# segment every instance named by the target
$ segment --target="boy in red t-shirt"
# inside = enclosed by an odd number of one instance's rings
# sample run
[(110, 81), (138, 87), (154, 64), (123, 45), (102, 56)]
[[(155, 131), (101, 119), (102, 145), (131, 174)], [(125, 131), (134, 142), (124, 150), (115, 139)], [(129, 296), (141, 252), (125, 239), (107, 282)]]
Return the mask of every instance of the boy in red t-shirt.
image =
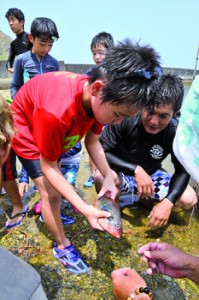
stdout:
[(130, 117), (147, 104), (146, 92), (152, 81), (160, 75), (159, 56), (151, 47), (134, 44), (127, 40), (113, 47), (107, 57), (105, 63), (92, 69), (87, 76), (66, 72), (54, 72), (43, 74), (28, 81), (18, 92), (11, 106), (15, 116), (15, 125), (18, 131), (13, 140), (13, 148), (30, 176), (37, 186), (42, 198), (42, 213), (45, 223), (55, 240), (53, 253), (70, 273), (79, 274), (87, 272), (88, 268), (79, 255), (77, 251), (65, 235), (60, 215), (60, 201), (62, 195), (85, 216), (93, 228), (103, 230), (98, 222), (98, 218), (111, 216), (109, 212), (101, 211), (84, 202), (77, 194), (61, 173), (58, 162), (60, 155), (75, 146), (80, 139), (85, 135), (85, 144), (88, 152), (96, 166), (100, 171), (104, 179), (99, 196), (106, 194), (114, 199), (117, 191), (112, 174), (99, 140), (100, 133), (104, 124), (114, 124), (119, 123), (126, 117)]

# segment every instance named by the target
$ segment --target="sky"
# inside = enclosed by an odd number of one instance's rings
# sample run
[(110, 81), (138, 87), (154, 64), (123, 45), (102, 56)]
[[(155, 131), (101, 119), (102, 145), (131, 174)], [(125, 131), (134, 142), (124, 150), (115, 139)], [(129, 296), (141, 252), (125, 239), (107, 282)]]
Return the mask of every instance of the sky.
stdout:
[(93, 37), (102, 30), (112, 34), (115, 42), (121, 41), (128, 38), (138, 41), (142, 44), (150, 44), (160, 54), (163, 67), (194, 69), (195, 67), (199, 41), (199, 0), (144, 0), (140, 1), (136, 0), (67, 0), (0, 0), (0, 30), (14, 39), (15, 36), (9, 27), (5, 14), (9, 8), (17, 7), (22, 10), (25, 16), (25, 31), (29, 32), (32, 20), (37, 17), (46, 17), (50, 18), (56, 23), (60, 37), (60, 39), (54, 43), (51, 55), (67, 64), (93, 64), (93, 61), (90, 49), (90, 44)]

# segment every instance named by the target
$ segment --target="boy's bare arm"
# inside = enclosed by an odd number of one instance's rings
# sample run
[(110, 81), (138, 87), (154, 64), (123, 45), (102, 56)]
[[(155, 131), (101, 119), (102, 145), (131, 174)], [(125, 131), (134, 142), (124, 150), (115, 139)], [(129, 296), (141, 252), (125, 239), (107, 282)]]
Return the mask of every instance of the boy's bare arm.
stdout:
[(86, 136), (85, 139), (85, 144), (87, 149), (90, 156), (97, 168), (104, 178), (104, 179), (101, 190), (99, 193), (99, 196), (103, 196), (105, 193), (110, 197), (114, 199), (118, 193), (111, 170), (107, 161), (106, 158), (104, 151), (99, 141), (99, 135), (94, 134), (92, 131), (89, 131)]
[(62, 195), (85, 216), (93, 228), (98, 229), (103, 231), (103, 228), (99, 225), (98, 221), (97, 223), (98, 218), (106, 217), (110, 217), (110, 213), (108, 212), (102, 211), (95, 208), (91, 205), (89, 205), (78, 196), (73, 187), (69, 184), (65, 178), (61, 173), (59, 167), (58, 169), (57, 161), (53, 162), (47, 161), (44, 157), (40, 157), (41, 168), (44, 175), (52, 186), (54, 187), (54, 189)]

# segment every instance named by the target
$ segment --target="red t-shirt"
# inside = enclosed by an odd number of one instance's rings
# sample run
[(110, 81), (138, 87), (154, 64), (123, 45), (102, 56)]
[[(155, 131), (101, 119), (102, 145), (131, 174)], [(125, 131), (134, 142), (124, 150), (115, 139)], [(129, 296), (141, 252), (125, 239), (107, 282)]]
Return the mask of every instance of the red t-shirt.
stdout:
[(60, 154), (67, 152), (70, 148), (74, 147), (79, 140), (81, 140), (84, 135), (91, 127), (94, 134), (100, 134), (103, 125), (98, 123), (94, 118), (89, 118), (84, 112), (82, 104), (82, 95), (84, 83), (88, 80), (87, 76), (76, 74), (69, 72), (50, 72), (45, 74), (39, 75), (29, 81), (21, 87), (15, 97), (11, 107), (14, 112), (15, 125), (19, 132), (14, 136), (12, 145), (16, 153), (20, 156), (26, 159), (38, 159), (40, 154), (48, 160), (53, 161), (57, 160)]

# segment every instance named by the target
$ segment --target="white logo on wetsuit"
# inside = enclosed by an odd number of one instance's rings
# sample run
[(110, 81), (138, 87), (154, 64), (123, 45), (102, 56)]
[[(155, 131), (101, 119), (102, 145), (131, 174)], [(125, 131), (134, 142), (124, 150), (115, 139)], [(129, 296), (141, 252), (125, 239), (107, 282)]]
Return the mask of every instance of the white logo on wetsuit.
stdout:
[(150, 155), (155, 159), (161, 159), (163, 155), (163, 149), (162, 147), (158, 145), (154, 145), (150, 151)]

